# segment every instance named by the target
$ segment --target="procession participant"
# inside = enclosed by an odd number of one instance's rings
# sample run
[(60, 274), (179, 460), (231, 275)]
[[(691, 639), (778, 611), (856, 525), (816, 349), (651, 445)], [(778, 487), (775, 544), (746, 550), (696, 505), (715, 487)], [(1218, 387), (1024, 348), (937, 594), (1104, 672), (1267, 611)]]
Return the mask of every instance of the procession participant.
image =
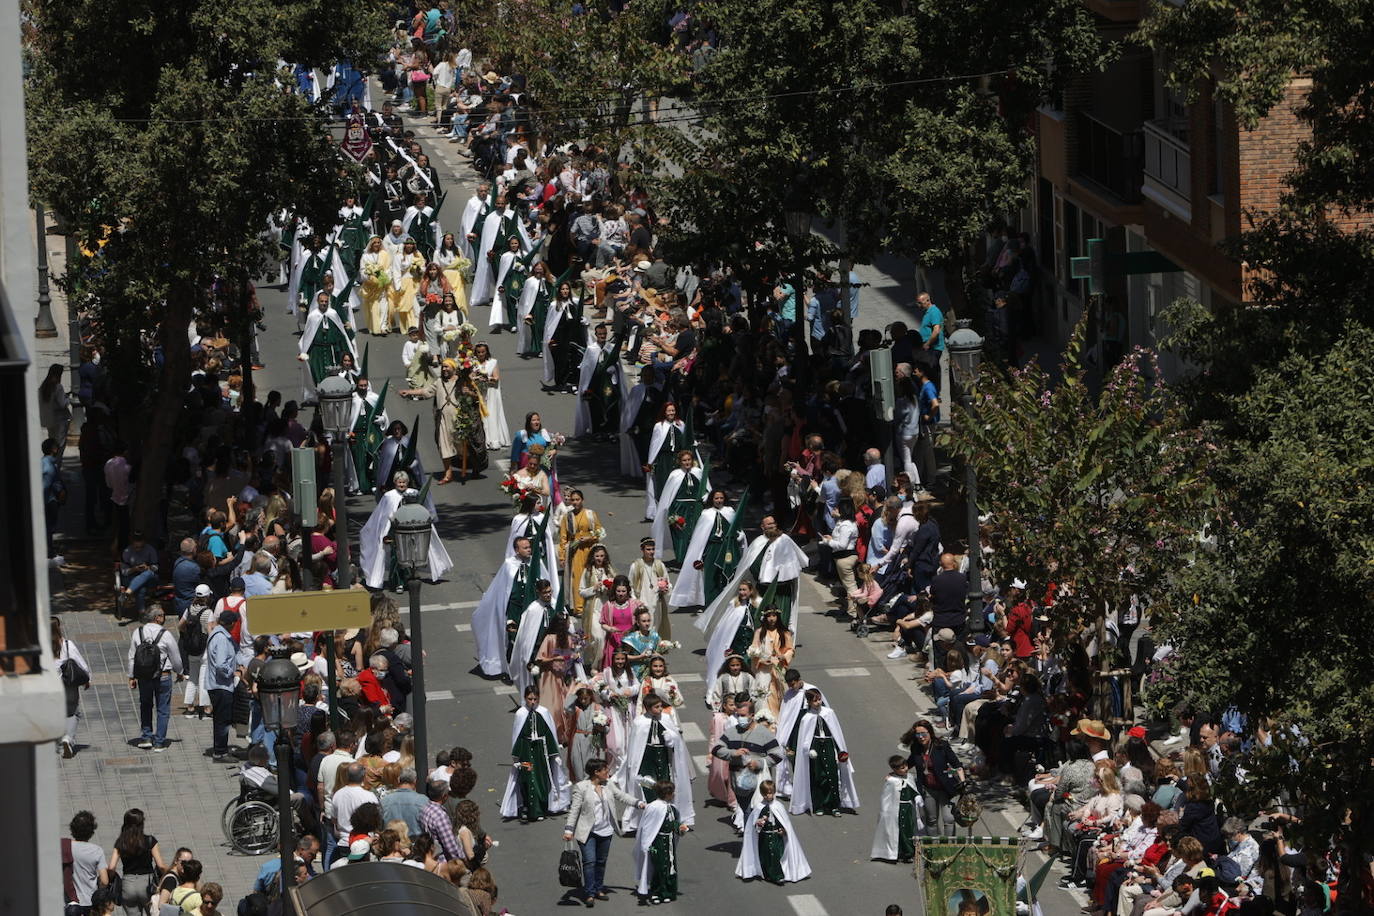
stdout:
[(323, 286), (324, 277), (330, 268), (331, 250), (318, 235), (310, 232), (308, 224), (302, 221), (293, 244), (291, 275), (287, 291), (287, 312), (297, 314), (299, 321), (307, 320), (311, 304), (316, 303), (316, 295)]
[[(724, 613), (710, 630), (706, 653), (706, 682), (708, 686), (707, 702), (711, 705), (718, 697), (712, 694), (721, 669), (724, 665), (728, 656), (746, 658), (761, 620), (760, 607), (761, 601), (753, 582), (744, 579), (737, 585), (735, 598)], [(703, 614), (694, 625), (705, 633), (708, 629), (711, 621)]]
[[(722, 543), (737, 511), (728, 505), (728, 499), (724, 490), (716, 489), (710, 491), (706, 507), (702, 509), (693, 529), (684, 554), (679, 554), (681, 565), (676, 583), (669, 598), (669, 603), (674, 609), (709, 605), (716, 599), (725, 582), (716, 569), (706, 569), (706, 561)], [(742, 532), (737, 532), (736, 557), (742, 557), (747, 547), (746, 540)]]
[(373, 235), (369, 240), (360, 261), (360, 271), (362, 278), (362, 304), (369, 333), (378, 336), (385, 336), (388, 328), (388, 318), (389, 290), (391, 286), (391, 254), (384, 248), (381, 237)]
[[(519, 306), (525, 284), (535, 274), (543, 276), (542, 262), (527, 267), (521, 249), (520, 240), (513, 235), (506, 240), (506, 250), (501, 252), (497, 260), (496, 275), (496, 285), (489, 317), (489, 330), (501, 328), (516, 330), (521, 335), (526, 334), (525, 327), (520, 321)], [(517, 336), (517, 354), (524, 358), (523, 336)]]
[(483, 419), (486, 442), (488, 450), (502, 450), (510, 446), (510, 434), (505, 415), (500, 383), (501, 379), (498, 361), (492, 354), (489, 345), (480, 341), (474, 348), (474, 357), (478, 388), (483, 394), (485, 410)]
[(581, 354), (586, 347), (586, 333), (581, 299), (573, 295), (572, 284), (564, 280), (558, 284), (555, 297), (547, 310), (540, 339), (543, 369), (542, 384), (546, 391), (577, 391), (574, 381), (578, 374)]
[(428, 193), (421, 192), (414, 195), (412, 204), (407, 210), (402, 220), (403, 229), (408, 236), (415, 239), (419, 250), (426, 260), (432, 260), (442, 233), (435, 209), (429, 205)]
[(426, 387), (401, 390), (402, 396), (432, 399), (434, 403), (434, 418), (435, 440), (443, 465), (443, 475), (435, 482), (439, 485), (444, 485), (453, 481), (453, 459), (459, 456), (459, 443), (460, 431), (467, 425), (466, 418), (469, 408), (464, 403), (464, 386), (457, 373), (457, 362), (449, 358), (441, 364), (439, 377)]
[[(410, 480), (416, 482), (426, 480), (426, 475), (411, 433), (403, 421), (395, 420), (387, 427), (387, 435), (379, 447), (375, 466), (378, 483), (376, 494), (379, 501), (383, 494), (393, 487), (394, 477), (398, 472), (405, 471), (410, 475)], [(432, 496), (427, 496), (427, 506), (435, 513)], [(409, 464), (403, 464), (408, 454)]]
[[(636, 630), (642, 611), (646, 619), (644, 642), (648, 643), (652, 627), (652, 616), (633, 595), (628, 577), (616, 574), (612, 579), (611, 593), (600, 606), (600, 626), (603, 636), (603, 667), (608, 667), (614, 653), (619, 652), (630, 634)], [(657, 634), (653, 633), (652, 643), (645, 648), (650, 651), (657, 646)], [(637, 679), (641, 664), (633, 670)], [(633, 653), (634, 645), (624, 651)]]
[(532, 552), (530, 540), (520, 536), (514, 544), (514, 555), (505, 559), (482, 596), (472, 618), (472, 630), (477, 650), (476, 658), (484, 675), (488, 677), (504, 676), (506, 672), (510, 634), (518, 626), (516, 622), (534, 596), (534, 585), (538, 578), (538, 570), (532, 568)]
[(792, 539), (779, 528), (774, 517), (770, 515), (761, 520), (762, 533), (751, 542), (731, 582), (704, 614), (709, 621), (715, 619), (746, 574), (750, 574), (771, 606), (775, 606), (781, 611), (784, 622), (794, 635), (798, 632), (798, 616), (794, 607), (801, 570), (808, 565), (808, 558)]
[(743, 693), (753, 696), (759, 685), (754, 676), (746, 667), (746, 660), (743, 655), (731, 654), (726, 656), (723, 669), (709, 684), (706, 702), (708, 708), (719, 709), (725, 699)]
[(458, 245), (453, 233), (446, 233), (442, 237), (434, 256), (451, 288), (456, 303), (466, 321), (469, 310), (469, 298), (466, 272), (471, 266), (470, 259), (465, 256)]
[(480, 181), (473, 194), (466, 203), (460, 219), (460, 231), (459, 246), (463, 257), (475, 264), (476, 260), (474, 248), (477, 240), (476, 233), (480, 231), (480, 224), (484, 219), (490, 187), (490, 181)]
[(729, 770), (730, 790), (735, 798), (733, 825), (737, 833), (742, 830), (745, 816), (752, 807), (757, 788), (765, 780), (772, 779), (772, 774), (784, 759), (784, 752), (771, 725), (767, 712), (755, 712), (755, 702), (748, 693), (735, 694), (736, 710), (735, 716), (726, 722), (720, 734), (712, 743), (710, 751), (713, 760), (725, 762)]
[[(645, 479), (648, 462), (648, 451), (663, 392), (661, 382), (657, 381), (652, 367), (644, 367), (640, 371), (635, 384), (623, 393), (619, 418), (620, 470), (622, 475), (636, 479)], [(622, 385), (629, 384), (629, 374), (621, 373)], [(652, 517), (646, 512), (645, 517), (648, 521)]]
[(364, 492), (371, 493), (374, 488), (373, 472), (376, 450), (380, 443), (376, 438), (376, 433), (390, 424), (382, 400), (384, 394), (371, 389), (368, 375), (360, 373), (356, 379), (351, 404), (349, 447), (345, 452), (346, 472), (350, 496)]
[(667, 597), (671, 589), (671, 583), (667, 569), (661, 560), (656, 559), (656, 542), (651, 536), (640, 540), (641, 556), (631, 564), (629, 575), (632, 592), (652, 614), (657, 630), (665, 640), (671, 638), (671, 621)]
[(368, 229), (366, 228), (364, 207), (359, 204), (356, 195), (345, 195), (344, 203), (338, 212), (339, 221), (332, 233), (338, 254), (346, 268), (355, 268), (368, 238)]
[[(690, 826), (695, 821), (691, 792), (692, 766), (686, 744), (677, 728), (663, 717), (664, 699), (654, 694), (641, 698), (641, 712), (633, 721), (628, 738), (625, 758), (615, 776), (615, 781), (627, 793), (651, 802), (657, 798), (654, 786), (665, 781), (677, 783), (683, 824)], [(628, 809), (622, 813), (622, 829), (629, 831), (640, 827), (640, 810)]]
[(376, 215), (380, 227), (387, 227), (388, 233), (392, 226), (400, 223), (406, 209), (406, 193), (404, 184), (398, 176), (397, 167), (393, 164), (387, 164), (384, 168), (384, 175), (380, 188), (381, 205), (378, 209)]
[(535, 650), (533, 666), (537, 669), (541, 694), (552, 709), (562, 729), (559, 736), (566, 736), (570, 727), (566, 714), (567, 696), (573, 684), (586, 681), (586, 674), (580, 658), (580, 637), (573, 635), (571, 618), (565, 613), (559, 612), (551, 616), (546, 634)]
[(504, 818), (519, 818), (522, 823), (544, 820), (547, 815), (566, 811), (570, 803), (571, 788), (562, 760), (562, 751), (557, 738), (556, 727), (548, 710), (540, 704), (540, 693), (537, 687), (530, 685), (523, 690), (524, 705), (516, 712), (513, 724), (511, 755), (513, 762), (499, 811)]
[[(535, 662), (536, 654), (549, 630), (555, 613), (553, 605), (554, 592), (548, 579), (539, 579), (535, 584), (535, 597), (521, 613), (513, 639), (506, 674), (521, 692), (534, 682), (534, 675), (538, 668)], [(562, 703), (556, 703), (554, 708), (560, 708)]]
[(578, 581), (577, 593), (582, 602), (581, 616), (584, 638), (584, 659), (588, 666), (599, 670), (602, 666), (603, 650), (606, 632), (601, 621), (602, 606), (613, 597), (613, 587), (617, 574), (611, 563), (608, 550), (604, 544), (597, 543), (588, 551), (588, 557)]
[(776, 784), (772, 781), (765, 781), (760, 784), (756, 801), (750, 810), (743, 828), (743, 846), (735, 872), (736, 876), (746, 880), (758, 877), (778, 885), (805, 880), (812, 872), (784, 806), (776, 797)]
[[(463, 313), (459, 310), (457, 300), (451, 288), (442, 292), (439, 305), (425, 321), (426, 334), (433, 339), (432, 349), (443, 357), (466, 361), (470, 355), (468, 341), (475, 328), (464, 321)], [(437, 262), (432, 262), (427, 269), (426, 284), (436, 274), (443, 275)], [(444, 276), (443, 285), (447, 286), (448, 279)], [(426, 298), (422, 287), (421, 298)]]
[(726, 728), (734, 722), (737, 712), (736, 693), (727, 693), (722, 695), (718, 708), (713, 712), (708, 741), (707, 772), (707, 791), (709, 796), (727, 807), (732, 813), (735, 809), (737, 802), (730, 783), (730, 771), (728, 759), (714, 756), (712, 751), (718, 743)]
[(656, 798), (646, 806), (642, 813), (641, 824), (635, 843), (635, 863), (638, 876), (637, 892), (642, 900), (655, 905), (676, 900), (679, 895), (679, 881), (677, 851), (677, 839), (690, 829), (690, 822), (682, 822), (673, 782), (661, 781), (655, 787)]
[[(391, 539), (392, 519), (403, 501), (413, 501), (418, 498), (418, 492), (410, 488), (410, 477), (405, 471), (399, 471), (393, 476), (394, 488), (385, 493), (371, 514), (360, 535), (360, 561), (364, 579), (370, 589), (383, 589), (395, 564), (393, 560), (390, 564), (386, 545)], [(428, 558), (428, 579), (432, 582), (439, 581), (452, 566), (452, 562), (432, 522)]]
[(642, 470), (646, 476), (645, 509), (645, 521), (652, 521), (656, 514), (659, 494), (673, 468), (678, 466), (677, 454), (682, 450), (694, 447), (687, 440), (684, 421), (679, 419), (676, 403), (669, 401), (662, 406), (658, 420), (653, 427), (645, 460)]
[[(553, 487), (550, 475), (545, 469), (546, 457), (549, 453), (543, 443), (535, 442), (527, 448), (521, 457), (518, 466), (511, 476), (517, 490), (538, 496), (542, 502), (547, 504), (554, 502), (552, 498)], [(551, 457), (547, 460), (551, 468)], [(556, 533), (551, 529), (551, 536)]]
[(551, 301), (552, 283), (547, 264), (542, 260), (533, 264), (519, 288), (518, 295), (512, 298), (515, 307), (513, 324), (517, 332), (516, 351), (522, 359), (535, 358), (542, 353), (544, 333)]
[(541, 563), (542, 576), (550, 581), (556, 595), (562, 582), (556, 559), (556, 534), (551, 520), (546, 523), (548, 515), (538, 494), (531, 493), (522, 498), (519, 512), (512, 519), (507, 547), (507, 555), (513, 555), (519, 538), (530, 538), (533, 544), (542, 528), (543, 540)]
[(523, 466), (521, 460), (526, 450), (534, 444), (539, 444), (547, 448), (551, 442), (549, 435), (543, 428), (541, 415), (536, 411), (530, 411), (526, 416), (522, 429), (516, 433), (512, 440), (509, 459), (510, 467), (512, 471)]
[(383, 248), (387, 253), (392, 263), (396, 262), (401, 256), (405, 246), (406, 237), (400, 217), (391, 221), (387, 234), (382, 239)]
[(790, 668), (795, 652), (794, 638), (782, 623), (781, 613), (775, 607), (765, 607), (762, 612), (759, 627), (746, 654), (753, 660), (752, 671), (755, 681), (754, 690), (766, 703), (769, 711), (774, 715), (780, 715), (785, 685), (784, 672)]
[(681, 728), (680, 720), (676, 709), (685, 704), (685, 697), (676, 681), (670, 674), (666, 660), (661, 654), (655, 654), (649, 660), (643, 675), (641, 695), (655, 694), (665, 700), (665, 714), (675, 727)]
[(624, 647), (637, 677), (641, 679), (645, 677), (649, 660), (658, 652), (662, 639), (659, 633), (653, 628), (652, 613), (637, 603), (634, 618), (635, 628), (625, 635), (621, 643)]
[(607, 737), (607, 752), (617, 765), (624, 759), (632, 724), (639, 712), (639, 682), (628, 662), (628, 656), (622, 648), (612, 652), (610, 663), (594, 678), (594, 684), (602, 704), (607, 710), (611, 721)]
[(844, 734), (832, 709), (825, 705), (820, 690), (808, 689), (805, 693), (805, 708), (787, 737), (787, 757), (792, 778), (790, 810), (792, 814), (807, 813), (840, 816), (841, 808), (856, 811), (860, 806)]
[(608, 753), (607, 742), (610, 726), (610, 716), (598, 700), (596, 691), (584, 681), (566, 694), (563, 710), (566, 731), (569, 737), (566, 743), (569, 773), (585, 772), (587, 762), (592, 759), (605, 758)]
[(400, 255), (394, 258), (391, 267), (392, 281), (389, 296), (389, 325), (394, 325), (403, 332), (419, 325), (417, 314), (419, 284), (425, 272), (426, 259), (418, 249), (414, 239), (406, 236)]
[(923, 808), (920, 787), (905, 757), (901, 755), (894, 755), (889, 758), (890, 773), (885, 777), (877, 824), (869, 858), (906, 863), (914, 861), (916, 837), (922, 834), (921, 812)]
[(312, 397), (315, 388), (332, 369), (340, 365), (342, 355), (347, 353), (357, 360), (353, 342), (341, 318), (331, 307), (329, 296), (322, 291), (316, 297), (316, 308), (311, 311), (300, 339), (298, 360), (306, 365), (304, 375), (304, 387), (307, 399)]
[[(567, 491), (566, 496), (567, 511), (558, 522), (558, 562), (566, 583), (571, 587), (579, 586), (593, 546), (603, 539), (606, 533), (594, 511), (585, 507), (582, 491), (574, 488)], [(581, 617), (584, 601), (579, 587), (571, 591), (570, 609), (576, 616)]]
[(701, 507), (701, 494), (709, 489), (709, 480), (704, 479), (704, 470), (692, 449), (683, 448), (675, 454), (676, 466), (668, 475), (658, 496), (651, 532), (655, 544), (672, 545), (675, 557), (679, 563), (685, 565), (688, 544), (693, 534), (693, 527)]
[(610, 440), (618, 434), (621, 386), (621, 369), (615, 342), (608, 343), (608, 324), (600, 323), (593, 328), (593, 339), (585, 349), (579, 366), (576, 390), (579, 396), (575, 411), (574, 434), (577, 438), (590, 437), (595, 440)]
[(496, 289), (495, 278), (497, 265), (494, 260), (501, 253), (492, 251), (504, 223), (508, 228), (514, 221), (514, 210), (509, 208), (505, 191), (497, 191), (490, 211), (481, 222), (472, 260), (477, 264), (471, 298), (471, 306), (480, 306), (493, 301), (493, 294)]
[[(781, 708), (777, 721), (777, 733), (783, 742), (790, 736), (798, 719), (806, 707), (806, 691), (820, 689), (804, 681), (798, 669), (790, 667), (784, 678), (786, 685)], [(785, 757), (778, 769), (778, 778), (779, 790), (785, 797), (791, 795), (792, 781), (789, 759)], [(823, 702), (825, 700), (824, 693), (820, 690)]]

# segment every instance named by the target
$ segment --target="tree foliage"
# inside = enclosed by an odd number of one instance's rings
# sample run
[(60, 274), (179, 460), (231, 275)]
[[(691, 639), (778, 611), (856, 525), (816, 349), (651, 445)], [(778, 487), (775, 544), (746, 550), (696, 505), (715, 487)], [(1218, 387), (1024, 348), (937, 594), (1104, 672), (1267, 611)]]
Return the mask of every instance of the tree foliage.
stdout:
[[(674, 242), (687, 253), (706, 252), (719, 245), (773, 245), (782, 235), (779, 215), (798, 199), (845, 228), (840, 247), (854, 260), (867, 261), (884, 251), (901, 250), (928, 267), (960, 259), (967, 245), (989, 222), (1023, 204), (1033, 149), (1028, 118), (1063, 73), (1098, 69), (1106, 53), (1084, 8), (1071, 0), (1043, 0), (1021, 5), (933, 0), (917, 4), (860, 0), (842, 5), (826, 0), (709, 0), (698, 13), (718, 27), (723, 44), (698, 78), (691, 104), (701, 117), (700, 129), (681, 131), (667, 156), (681, 168), (658, 189), (672, 219)], [(806, 255), (819, 260), (836, 253), (816, 244)], [(783, 242), (782, 261), (795, 258)]]
[(974, 410), (960, 405), (944, 445), (977, 470), (980, 510), (989, 513), (999, 577), (1022, 577), (1038, 590), (1052, 582), (1060, 586), (1050, 615), (1058, 638), (1093, 637), (1106, 615), (1137, 595), (1150, 609), (1161, 610), (1180, 559), (1198, 551), (1199, 535), (1216, 517), (1217, 493), (1211, 477), (1216, 454), (1198, 430), (1190, 426), (1174, 393), (1161, 383), (1152, 352), (1136, 349), (1111, 370), (1098, 390), (1081, 360), (1085, 334), (1081, 324), (1066, 347), (1058, 383), (1037, 363), (1007, 372), (986, 366), (973, 391)]
[(190, 369), (185, 333), (190, 320), (210, 309), (210, 290), (218, 277), (232, 284), (223, 303), (233, 323), (244, 320), (244, 283), (263, 266), (268, 216), (285, 206), (328, 226), (343, 187), (333, 143), (321, 113), (284, 88), (290, 76), (276, 72), (279, 60), (323, 68), (347, 58), (364, 67), (374, 64), (385, 40), (383, 10), (373, 3), (333, 5), (313, 0), (239, 0), (132, 6), (81, 0), (34, 3), (33, 69), (27, 89), (32, 189), (35, 197), (54, 209), (82, 244), (101, 253), (81, 275), (81, 294), (105, 338), (128, 437), (143, 457), (136, 523), (151, 526)]

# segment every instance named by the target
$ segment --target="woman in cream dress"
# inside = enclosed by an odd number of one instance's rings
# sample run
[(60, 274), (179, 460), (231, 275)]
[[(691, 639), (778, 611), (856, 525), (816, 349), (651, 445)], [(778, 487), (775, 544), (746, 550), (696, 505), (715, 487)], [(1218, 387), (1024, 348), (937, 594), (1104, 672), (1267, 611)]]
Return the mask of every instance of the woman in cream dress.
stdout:
[(477, 364), (476, 369), (480, 373), (479, 386), (483, 392), (487, 412), (484, 419), (487, 445), (490, 450), (503, 450), (510, 447), (511, 441), (508, 425), (505, 417), (500, 382), (500, 373), (498, 361), (492, 356), (488, 343), (477, 343), (474, 349), (474, 359)]
[(392, 281), (390, 295), (390, 319), (396, 323), (402, 332), (419, 325), (417, 300), (420, 281), (424, 276), (426, 264), (424, 256), (418, 251), (414, 240), (407, 237), (400, 257), (394, 260), (391, 267)]
[(456, 244), (454, 235), (446, 232), (434, 256), (434, 261), (438, 263), (453, 292), (458, 307), (466, 321), (469, 309), (469, 297), (466, 273), (472, 264), (462, 254)]

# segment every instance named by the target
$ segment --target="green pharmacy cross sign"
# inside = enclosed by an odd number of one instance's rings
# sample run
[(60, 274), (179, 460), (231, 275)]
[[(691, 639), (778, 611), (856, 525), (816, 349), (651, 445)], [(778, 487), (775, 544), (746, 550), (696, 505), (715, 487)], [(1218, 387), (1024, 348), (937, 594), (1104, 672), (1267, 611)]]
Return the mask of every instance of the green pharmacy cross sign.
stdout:
[(1183, 269), (1160, 252), (1151, 251), (1116, 254), (1108, 254), (1105, 239), (1093, 238), (1085, 241), (1087, 256), (1069, 258), (1070, 279), (1087, 280), (1089, 294), (1095, 296), (1104, 294), (1108, 274), (1129, 275), (1176, 272)]

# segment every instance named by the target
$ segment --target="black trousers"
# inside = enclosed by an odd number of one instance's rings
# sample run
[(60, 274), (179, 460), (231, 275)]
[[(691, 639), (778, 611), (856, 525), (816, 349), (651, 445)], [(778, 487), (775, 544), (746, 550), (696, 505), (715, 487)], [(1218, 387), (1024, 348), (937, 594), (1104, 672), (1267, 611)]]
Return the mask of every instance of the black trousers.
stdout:
[(213, 748), (216, 754), (223, 754), (229, 752), (229, 733), (232, 723), (234, 692), (230, 689), (213, 689), (208, 691), (210, 695), (213, 726)]

